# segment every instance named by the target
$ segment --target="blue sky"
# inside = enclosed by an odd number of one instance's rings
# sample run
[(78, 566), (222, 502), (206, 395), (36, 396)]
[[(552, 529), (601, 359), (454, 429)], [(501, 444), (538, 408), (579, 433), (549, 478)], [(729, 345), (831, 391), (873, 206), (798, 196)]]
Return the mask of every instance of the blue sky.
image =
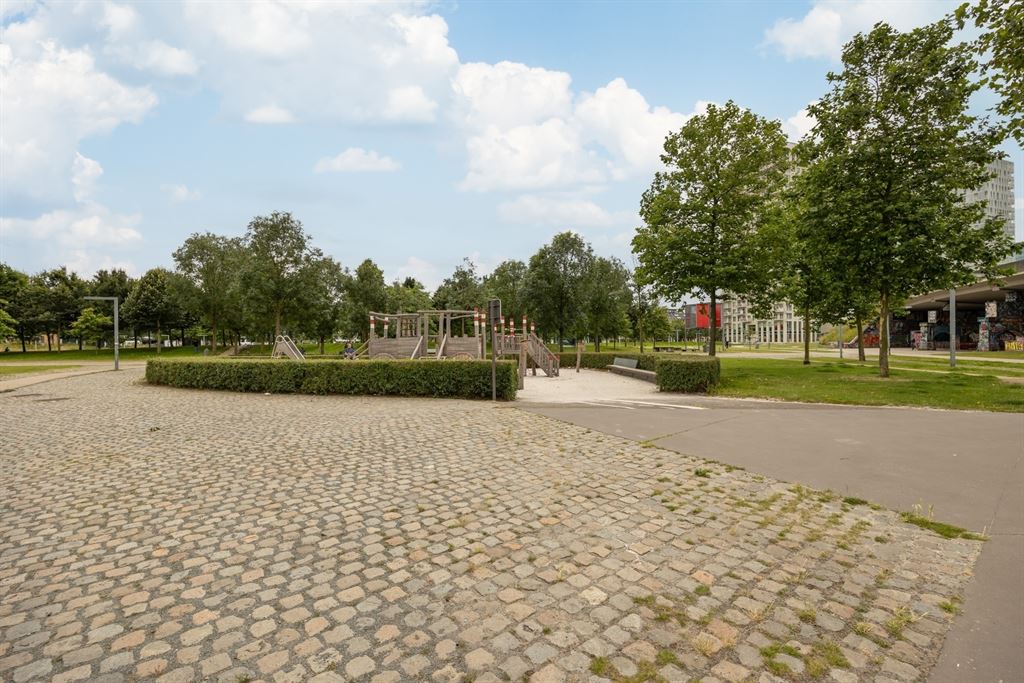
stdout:
[[(640, 196), (656, 170), (661, 140), (705, 104), (733, 99), (763, 115), (780, 119), (794, 140), (809, 126), (800, 110), (822, 93), (845, 39), (883, 19), (904, 30), (938, 18), (955, 3), (816, 0), (812, 2), (552, 2), (228, 3), (4, 2), (0, 56), (0, 259), (29, 272), (64, 263), (86, 276), (101, 267), (123, 267), (137, 274), (152, 266), (171, 265), (171, 252), (191, 233), (205, 230), (240, 236), (251, 217), (278, 209), (293, 212), (324, 250), (351, 268), (369, 256), (392, 278), (414, 275), (433, 287), (467, 256), (485, 273), (506, 257), (525, 259), (556, 232), (570, 228), (583, 234), (599, 252), (629, 260), (629, 246)], [(1024, 156), (1018, 147), (1006, 146), (1016, 167), (1017, 233), (1021, 240)]]

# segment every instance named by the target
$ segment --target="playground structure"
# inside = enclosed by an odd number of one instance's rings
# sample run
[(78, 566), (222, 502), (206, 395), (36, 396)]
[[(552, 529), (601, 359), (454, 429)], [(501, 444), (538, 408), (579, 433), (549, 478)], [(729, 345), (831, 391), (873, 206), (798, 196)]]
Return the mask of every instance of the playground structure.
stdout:
[[(464, 360), (486, 358), (486, 334), (488, 327), (485, 314), (477, 310), (425, 310), (411, 313), (398, 313), (390, 314), (375, 312), (369, 314), (369, 337), (363, 350), (370, 359), (447, 359)], [(515, 321), (510, 317), (506, 328), (504, 320), (493, 322), (494, 350), (498, 356), (519, 356), (521, 365), (532, 362), (535, 375), (537, 366), (548, 376), (557, 376), (559, 367), (558, 357), (550, 351), (536, 335), (532, 325), (528, 332), (527, 319), (523, 318), (520, 333), (516, 334)], [(382, 324), (382, 334), (378, 334), (378, 324)]]
[(293, 360), (301, 361), (305, 361), (305, 355), (288, 335), (277, 335), (274, 347), (271, 354), (272, 358), (288, 357)]

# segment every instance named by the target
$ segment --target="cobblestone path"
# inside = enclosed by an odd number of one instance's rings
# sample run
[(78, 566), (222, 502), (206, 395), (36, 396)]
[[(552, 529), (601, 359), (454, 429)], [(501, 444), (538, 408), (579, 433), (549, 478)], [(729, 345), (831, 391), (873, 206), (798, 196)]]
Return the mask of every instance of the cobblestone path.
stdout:
[(487, 402), (204, 393), (145, 386), (138, 370), (72, 378), (0, 394), (0, 681), (399, 681), (776, 680), (921, 681), (936, 657), (981, 544), (975, 541), (946, 539), (899, 521), (897, 514), (737, 470), (637, 444)]

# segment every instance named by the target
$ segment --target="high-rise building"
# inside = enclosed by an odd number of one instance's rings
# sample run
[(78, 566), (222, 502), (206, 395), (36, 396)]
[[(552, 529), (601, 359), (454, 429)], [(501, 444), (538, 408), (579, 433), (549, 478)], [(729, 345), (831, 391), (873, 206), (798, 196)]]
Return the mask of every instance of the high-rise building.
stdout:
[(1001, 217), (1004, 221), (1004, 230), (1012, 239), (1015, 233), (1014, 196), (1014, 165), (1010, 160), (999, 159), (989, 164), (987, 168), (995, 176), (983, 184), (979, 189), (966, 192), (965, 197), (968, 202), (986, 201), (986, 217)]

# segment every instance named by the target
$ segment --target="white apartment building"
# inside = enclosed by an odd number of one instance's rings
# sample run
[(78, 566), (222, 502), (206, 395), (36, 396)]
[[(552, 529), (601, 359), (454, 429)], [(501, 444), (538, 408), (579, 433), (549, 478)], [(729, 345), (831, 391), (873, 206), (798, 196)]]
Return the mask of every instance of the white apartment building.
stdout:
[(995, 175), (977, 190), (965, 192), (967, 202), (986, 201), (986, 217), (1001, 217), (1004, 221), (1004, 230), (1012, 239), (1015, 233), (1014, 190), (1014, 163), (1008, 160), (995, 160), (987, 166), (988, 170)]
[[(776, 302), (773, 306), (771, 319), (757, 319), (753, 317), (752, 308), (746, 300), (741, 298), (727, 298), (722, 304), (722, 339), (732, 344), (763, 343), (802, 343), (804, 339), (804, 327), (803, 318), (796, 313), (792, 304), (787, 302)], [(812, 325), (810, 342), (815, 343), (819, 342), (819, 329)]]

